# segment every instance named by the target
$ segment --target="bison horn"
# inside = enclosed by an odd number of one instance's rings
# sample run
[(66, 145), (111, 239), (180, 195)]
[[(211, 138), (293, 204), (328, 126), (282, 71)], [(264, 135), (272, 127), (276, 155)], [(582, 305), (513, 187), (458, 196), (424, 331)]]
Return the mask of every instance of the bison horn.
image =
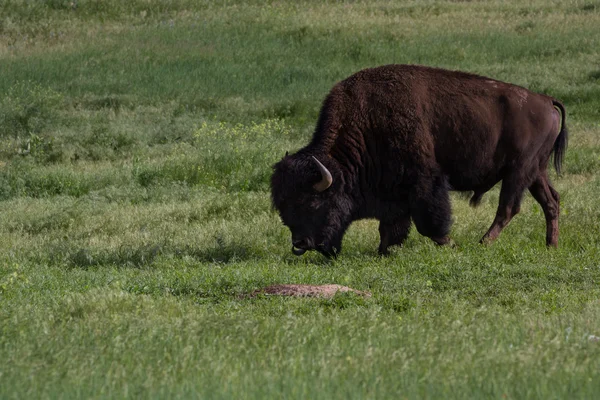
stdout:
[(318, 168), (321, 173), (322, 179), (317, 183), (313, 185), (313, 188), (319, 192), (321, 192), (327, 189), (332, 185), (333, 179), (331, 174), (327, 168), (315, 157), (313, 155), (313, 159), (317, 165)]

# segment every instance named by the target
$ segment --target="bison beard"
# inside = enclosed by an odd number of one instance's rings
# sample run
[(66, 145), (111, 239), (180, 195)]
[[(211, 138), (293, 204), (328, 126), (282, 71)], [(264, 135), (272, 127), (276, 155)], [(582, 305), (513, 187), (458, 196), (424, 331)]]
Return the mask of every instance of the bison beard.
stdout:
[(287, 155), (275, 165), (271, 183), (273, 204), (292, 233), (292, 250), (297, 256), (314, 249), (329, 257), (339, 254), (343, 235), (352, 221), (364, 218), (377, 218), (380, 222), (380, 254), (387, 254), (390, 246), (403, 244), (413, 222), (419, 232), (441, 245), (449, 243), (448, 233), (451, 223), (450, 190), (473, 191), (471, 205), (476, 206), (487, 191), (502, 180), (498, 209), (494, 221), (480, 242), (492, 242), (518, 211), (523, 193), (527, 188), (543, 209), (546, 221), (546, 245), (557, 246), (558, 236), (559, 196), (548, 180), (547, 166), (553, 152), (554, 166), (559, 174), (568, 139), (563, 104), (548, 96), (534, 93), (522, 87), (471, 74), (413, 65), (391, 65), (361, 71), (335, 85), (324, 101), (312, 142), (292, 155)]

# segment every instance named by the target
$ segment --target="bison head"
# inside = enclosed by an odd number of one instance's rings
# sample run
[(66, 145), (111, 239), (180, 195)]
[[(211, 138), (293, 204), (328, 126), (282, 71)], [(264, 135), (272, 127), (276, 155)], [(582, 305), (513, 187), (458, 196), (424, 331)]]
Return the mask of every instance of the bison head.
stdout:
[(292, 234), (292, 250), (295, 255), (301, 255), (310, 250), (316, 250), (328, 257), (333, 257), (339, 253), (343, 236), (351, 221), (352, 208), (350, 199), (344, 192), (344, 179), (335, 162), (324, 156), (316, 156), (300, 153), (291, 156), (287, 156), (274, 166), (274, 171), (271, 182), (273, 206), (279, 213), (283, 222), (290, 230)]

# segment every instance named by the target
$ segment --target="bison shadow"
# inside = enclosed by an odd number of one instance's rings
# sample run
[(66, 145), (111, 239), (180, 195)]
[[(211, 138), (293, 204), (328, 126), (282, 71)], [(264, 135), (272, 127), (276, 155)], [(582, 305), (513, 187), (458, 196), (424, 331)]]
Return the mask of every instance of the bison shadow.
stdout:
[(160, 257), (166, 257), (173, 256), (178, 259), (189, 258), (201, 262), (210, 263), (227, 264), (244, 261), (263, 261), (268, 259), (291, 265), (304, 264), (331, 265), (335, 261), (326, 258), (317, 253), (299, 257), (283, 252), (268, 253), (267, 249), (258, 249), (238, 243), (222, 244), (209, 247), (202, 247), (190, 245), (178, 247), (158, 243), (138, 246), (122, 246), (116, 249), (92, 249), (84, 247), (70, 247), (58, 246), (51, 249), (47, 253), (52, 263), (65, 265), (71, 268), (85, 269), (98, 266), (115, 266), (121, 268), (142, 268), (151, 266)]

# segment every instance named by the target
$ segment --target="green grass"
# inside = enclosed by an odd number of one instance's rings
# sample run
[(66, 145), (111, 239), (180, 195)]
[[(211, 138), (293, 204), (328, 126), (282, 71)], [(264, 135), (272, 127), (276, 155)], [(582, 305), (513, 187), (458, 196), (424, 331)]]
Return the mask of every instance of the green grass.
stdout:
[[(81, 0), (76, 2), (9, 0), (0, 3), (0, 393), (0, 398), (441, 398), (593, 398), (600, 390), (600, 236), (598, 231), (600, 186), (600, 5), (597, 1), (465, 2), (234, 2)], [(389, 63), (416, 63), (469, 71), (512, 82), (563, 100), (571, 135), (562, 177), (552, 176), (562, 201), (560, 248), (546, 250), (543, 211), (528, 194), (521, 210), (494, 245), (476, 245), (493, 219), (498, 198), (497, 188), (485, 196), (479, 209), (471, 209), (462, 195), (453, 194), (455, 248), (439, 248), (413, 230), (404, 248), (394, 250), (389, 258), (377, 257), (377, 222), (361, 221), (349, 228), (341, 258), (329, 262), (316, 253), (294, 258), (290, 251), (290, 236), (269, 204), (270, 167), (286, 153), (309, 142), (322, 99), (335, 82), (362, 68)], [(243, 294), (274, 283), (341, 284), (372, 292), (371, 299), (345, 293), (332, 299), (248, 298)]]

